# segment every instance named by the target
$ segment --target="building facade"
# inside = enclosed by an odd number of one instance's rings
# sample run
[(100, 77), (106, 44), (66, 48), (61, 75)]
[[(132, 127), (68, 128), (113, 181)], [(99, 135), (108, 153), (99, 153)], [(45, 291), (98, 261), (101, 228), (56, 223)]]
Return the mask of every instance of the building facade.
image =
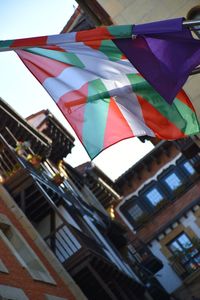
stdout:
[[(51, 256), (44, 246), (43, 253), (48, 260), (60, 263), (65, 270), (67, 278), (71, 283), (69, 287), (78, 285), (74, 298), (79, 299), (119, 299), (148, 299), (145, 287), (128, 262), (120, 253), (114, 242), (116, 230), (107, 212), (84, 182), (83, 176), (64, 161), (63, 159), (71, 150), (74, 145), (74, 139), (53, 116), (49, 111), (42, 111), (29, 117), (27, 122), (14, 112), (2, 99), (0, 105), (0, 116), (3, 121), (0, 126), (0, 170), (2, 189), (14, 202), (17, 211), (22, 211), (23, 219), (34, 227), (33, 233), (37, 232), (51, 251)], [(61, 290), (53, 292), (53, 287), (44, 293), (62, 298)], [(39, 263), (36, 267), (38, 276), (45, 276), (42, 268)], [(6, 218), (1, 221), (13, 228), (14, 221)], [(16, 247), (15, 252), (19, 260), (20, 250), (24, 242), (23, 238), (23, 243)], [(64, 299), (73, 299), (69, 291)], [(16, 241), (11, 245), (15, 247), (14, 243), (20, 243)], [(34, 262), (30, 262), (31, 269)], [(20, 236), (25, 234), (22, 230)], [(36, 299), (31, 295), (30, 299)], [(28, 259), (25, 254), (24, 260)], [(8, 233), (7, 238), (10, 238)]]
[(118, 185), (113, 182), (92, 162), (88, 162), (77, 167), (76, 169), (83, 174), (86, 184), (102, 205), (108, 212), (112, 220), (112, 224), (108, 233), (113, 242), (120, 252), (122, 256), (126, 258), (136, 274), (147, 288), (149, 293), (153, 299), (170, 299), (169, 293), (168, 293), (159, 282), (155, 276), (156, 273), (163, 268), (163, 264), (161, 260), (157, 258), (144, 242), (132, 231), (122, 219), (116, 209), (120, 205), (123, 200), (123, 194), (120, 196), (120, 186), (117, 190)]
[(116, 189), (121, 192), (123, 198), (119, 204), (115, 206), (118, 217), (129, 227), (130, 231), (146, 244), (155, 256), (159, 258), (163, 263), (164, 267), (156, 273), (156, 277), (168, 293), (172, 294), (179, 297), (179, 299), (191, 299), (200, 295), (199, 283), (200, 277), (200, 198), (199, 171), (200, 157), (198, 144), (199, 140), (196, 136), (196, 142), (191, 139), (175, 142), (161, 142), (147, 155), (116, 180)]
[(61, 265), (52, 254), (48, 247), (37, 232), (32, 226), (23, 213), (18, 207), (10, 195), (2, 185), (0, 187), (0, 244), (0, 299), (26, 300), (30, 299), (35, 300), (49, 299), (50, 300), (86, 299), (79, 288)]

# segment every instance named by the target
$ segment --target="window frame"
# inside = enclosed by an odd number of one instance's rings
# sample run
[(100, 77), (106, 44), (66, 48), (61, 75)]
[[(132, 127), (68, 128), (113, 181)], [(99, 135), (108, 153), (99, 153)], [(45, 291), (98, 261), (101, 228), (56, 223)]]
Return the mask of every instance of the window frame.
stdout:
[[(197, 174), (197, 172), (194, 167), (190, 159), (186, 159), (185, 157), (181, 157), (176, 163), (177, 167), (181, 170), (186, 178), (189, 179), (196, 174)], [(188, 163), (186, 162), (190, 163), (195, 172), (192, 174), (188, 172), (184, 166), (184, 163)]]
[(133, 197), (125, 202), (120, 208), (121, 213), (123, 214), (130, 224), (131, 224), (135, 227), (138, 226), (136, 219), (135, 221), (134, 219), (129, 212), (129, 209), (135, 205), (138, 205), (144, 213), (144, 215), (147, 215), (149, 212), (145, 205), (144, 204), (142, 200), (143, 200), (136, 196), (133, 196)]
[[(55, 281), (36, 253), (35, 252), (24, 238), (20, 232), (11, 222), (6, 215), (0, 213), (0, 240), (2, 239), (7, 246), (21, 265), (26, 269), (33, 279), (39, 281), (56, 285)], [(41, 270), (39, 270), (32, 268), (31, 267), (26, 260), (25, 256), (19, 254), (17, 250), (17, 249), (14, 245), (14, 244), (9, 237), (7, 231), (9, 232), (10, 230), (10, 234), (14, 236), (15, 240), (20, 243), (27, 252), (29, 257), (33, 258), (33, 262), (36, 261), (37, 265)]]
[[(162, 172), (158, 177), (158, 179), (167, 193), (168, 197), (172, 199), (174, 198), (174, 192), (179, 188), (184, 185), (185, 185), (186, 181), (186, 176), (184, 174), (177, 165), (171, 165), (171, 166)], [(180, 179), (182, 183), (175, 189), (170, 188), (170, 186), (166, 183), (165, 178), (171, 174), (173, 173)]]
[[(193, 266), (195, 262), (194, 259), (198, 257), (200, 261), (200, 251), (196, 248), (191, 239), (186, 232), (183, 231), (180, 233), (174, 238), (169, 242), (167, 243), (167, 247), (171, 253), (172, 255), (176, 256), (176, 252), (172, 250), (170, 246), (176, 241), (179, 246), (179, 247), (183, 249), (183, 251), (179, 251), (183, 253), (183, 256), (184, 257), (180, 258), (179, 262), (187, 271), (192, 272), (190, 271), (195, 270), (199, 268), (200, 268), (200, 263), (199, 261), (198, 265), (199, 264), (196, 268), (192, 269), (192, 266), (190, 269), (190, 265), (192, 262)], [(184, 253), (184, 246), (177, 240), (183, 235), (185, 235), (191, 244), (192, 246), (189, 248), (195, 248), (193, 249), (197, 251), (196, 252), (195, 254), (190, 256), (190, 254), (188, 253)]]
[[(139, 191), (139, 194), (143, 200), (143, 201), (147, 207), (148, 207), (150, 211), (155, 211), (157, 205), (162, 201), (167, 199), (167, 196), (162, 186), (159, 182), (158, 180), (153, 180)], [(158, 191), (163, 197), (163, 199), (159, 201), (155, 206), (147, 196), (146, 194), (153, 189), (159, 190)]]

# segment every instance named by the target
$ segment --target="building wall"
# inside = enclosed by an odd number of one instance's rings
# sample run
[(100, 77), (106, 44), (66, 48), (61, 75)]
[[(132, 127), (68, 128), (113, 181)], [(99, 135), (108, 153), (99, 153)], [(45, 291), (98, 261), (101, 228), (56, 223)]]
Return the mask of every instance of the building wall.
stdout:
[[(152, 159), (151, 163), (147, 166), (145, 167), (142, 163), (140, 169), (136, 171), (138, 172), (133, 171), (133, 175), (127, 180), (126, 181), (120, 189), (120, 193), (125, 197), (124, 200), (131, 197), (133, 194), (137, 194), (137, 190), (142, 188), (142, 186), (158, 176), (159, 173), (163, 171), (163, 169), (168, 167), (169, 164), (175, 164), (175, 162), (178, 158), (180, 155), (180, 153), (174, 145), (172, 144), (168, 153), (168, 154), (163, 151), (161, 154), (160, 152), (158, 156), (156, 153), (154, 157), (152, 154)], [(121, 201), (120, 206), (122, 203)]]
[[(2, 223), (2, 218), (8, 219), (8, 220), (13, 226), (14, 230), (16, 230), (25, 242), (32, 250), (47, 272), (52, 280), (45, 282), (42, 280), (35, 280), (31, 275), (26, 266), (18, 255), (18, 250), (14, 251), (6, 239), (2, 241), (2, 231), (0, 230), (1, 235), (0, 236), (1, 243), (0, 244), (0, 295), (10, 289), (10, 287), (21, 289), (30, 300), (41, 300), (45, 299), (58, 300), (62, 300), (86, 299), (78, 287), (70, 276), (59, 263), (27, 219), (11, 198), (4, 188), (0, 184), (0, 223)], [(24, 300), (21, 298), (12, 298), (18, 300)], [(10, 295), (8, 299), (12, 299)], [(6, 272), (2, 271), (5, 269)]]
[[(154, 21), (167, 19), (181, 17), (185, 17), (190, 9), (195, 6), (200, 4), (198, 0), (175, 0), (177, 1), (169, 0), (108, 0), (98, 0), (98, 2), (106, 11), (110, 15), (112, 19), (115, 24), (135, 24), (152, 22)], [(196, 109), (198, 117), (200, 117), (200, 105), (199, 101), (200, 93), (200, 89), (198, 84), (200, 77), (200, 73), (199, 75), (191, 76), (184, 87), (186, 91), (191, 98), (192, 102)]]
[(162, 261), (164, 266), (163, 267), (159, 272), (155, 275), (157, 279), (161, 284), (167, 291), (168, 293), (172, 293), (182, 285), (182, 281), (181, 280), (176, 274), (169, 264), (168, 260), (162, 252), (160, 243), (156, 240), (152, 241), (150, 249), (151, 249), (152, 253)]
[[(154, 154), (155, 158), (149, 169), (146, 168), (146, 164), (141, 162), (141, 169), (137, 167), (140, 171), (141, 175), (139, 179), (130, 175), (128, 181), (124, 181), (124, 186), (122, 186), (123, 195), (126, 195), (117, 208), (118, 215), (129, 227), (131, 231), (137, 234), (137, 237), (148, 244), (151, 252), (163, 262), (164, 266), (156, 275), (157, 279), (170, 295), (172, 293), (181, 299), (191, 299), (191, 295), (196, 296), (200, 295), (200, 289), (198, 288), (197, 281), (200, 280), (200, 270), (194, 273), (188, 274), (186, 278), (182, 279), (184, 275), (177, 269), (177, 265), (172, 262), (172, 254), (168, 247), (169, 243), (170, 243), (181, 234), (184, 233), (188, 236), (191, 241), (194, 238), (200, 238), (200, 209), (199, 205), (200, 185), (199, 179), (182, 194), (163, 209), (151, 216), (147, 223), (138, 228), (134, 228), (119, 208), (127, 201), (133, 201), (131, 197), (140, 195), (140, 191), (153, 180), (158, 181), (159, 176), (163, 171), (166, 172), (172, 165), (176, 165), (181, 157), (181, 154), (173, 145), (168, 152), (164, 151), (157, 155)], [(187, 207), (193, 204), (189, 210)]]
[[(157, 273), (157, 278), (163, 286), (169, 293), (173, 293), (178, 296), (182, 299), (190, 299), (191, 295), (196, 296), (200, 295), (200, 287), (196, 285), (196, 281), (200, 280), (200, 274), (199, 270), (195, 273), (188, 276), (188, 279), (182, 280), (180, 278), (176, 273), (171, 266), (170, 261), (171, 253), (167, 246), (168, 243), (181, 233), (185, 232), (190, 239), (197, 238), (196, 237), (200, 238), (200, 228), (198, 224), (200, 219), (200, 209), (199, 205), (196, 205), (193, 211), (190, 211), (179, 219), (178, 222), (174, 223), (170, 228), (166, 229), (165, 233), (158, 236), (156, 240), (151, 241), (150, 248), (154, 255), (161, 259), (164, 264), (164, 268)], [(187, 287), (188, 284), (189, 290)]]

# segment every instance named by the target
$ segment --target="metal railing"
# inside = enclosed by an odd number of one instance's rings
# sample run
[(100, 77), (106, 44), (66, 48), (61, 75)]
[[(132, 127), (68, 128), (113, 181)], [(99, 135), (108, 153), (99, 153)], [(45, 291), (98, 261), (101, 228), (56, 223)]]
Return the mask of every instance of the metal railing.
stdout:
[(170, 260), (170, 264), (173, 269), (181, 279), (185, 279), (187, 277), (191, 274), (197, 271), (198, 270), (200, 270), (200, 256), (199, 251), (197, 254), (190, 258), (189, 257), (185, 263), (184, 263), (179, 260), (181, 259), (174, 259), (173, 256)]
[(52, 232), (44, 239), (61, 263), (63, 263), (66, 261), (75, 254), (82, 248), (82, 249), (86, 249), (95, 254), (102, 256), (104, 256), (104, 258), (107, 258), (102, 248), (96, 241), (74, 227), (70, 226), (70, 228), (63, 223)]

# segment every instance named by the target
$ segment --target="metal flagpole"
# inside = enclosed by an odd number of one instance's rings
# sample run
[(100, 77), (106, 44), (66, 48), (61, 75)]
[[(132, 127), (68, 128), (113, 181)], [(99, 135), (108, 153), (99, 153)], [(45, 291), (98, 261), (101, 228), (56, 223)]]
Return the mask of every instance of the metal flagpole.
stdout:
[[(191, 20), (187, 21), (183, 21), (183, 26), (188, 27), (192, 27), (199, 25), (200, 25), (200, 20)], [(192, 28), (192, 30), (196, 30), (193, 28)]]
[[(199, 37), (199, 33), (198, 35), (197, 32), (200, 31), (200, 20), (191, 20), (187, 21), (183, 21), (183, 25), (184, 27), (188, 27), (190, 30), (195, 32), (198, 37)], [(196, 68), (191, 72), (190, 76), (191, 75), (195, 75), (200, 73), (200, 66)]]

